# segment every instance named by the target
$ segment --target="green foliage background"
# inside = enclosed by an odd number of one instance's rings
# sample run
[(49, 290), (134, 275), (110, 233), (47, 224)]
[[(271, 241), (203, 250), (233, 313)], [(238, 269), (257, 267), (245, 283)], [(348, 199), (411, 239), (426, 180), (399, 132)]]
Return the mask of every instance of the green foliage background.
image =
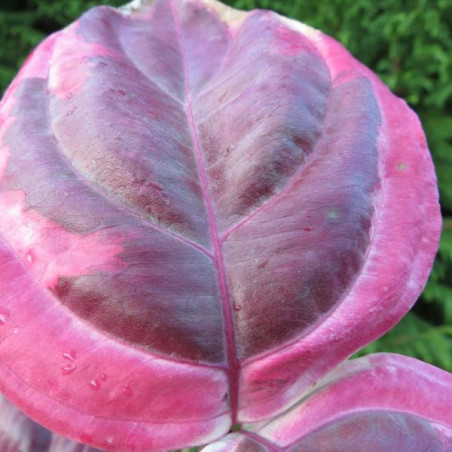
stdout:
[[(424, 126), (438, 174), (444, 225), (440, 248), (430, 280), (420, 300), (412, 311), (390, 332), (361, 351), (359, 355), (379, 351), (388, 351), (411, 355), (452, 372), (452, 0), (291, 0), (225, 0), (227, 4), (241, 9), (266, 8), (299, 20), (319, 29), (341, 41), (355, 57), (373, 69), (397, 95), (404, 98), (419, 114)], [(125, 2), (121, 0), (0, 0), (0, 93), (5, 89), (30, 51), (49, 33), (63, 27), (92, 6), (102, 3), (118, 6)]]

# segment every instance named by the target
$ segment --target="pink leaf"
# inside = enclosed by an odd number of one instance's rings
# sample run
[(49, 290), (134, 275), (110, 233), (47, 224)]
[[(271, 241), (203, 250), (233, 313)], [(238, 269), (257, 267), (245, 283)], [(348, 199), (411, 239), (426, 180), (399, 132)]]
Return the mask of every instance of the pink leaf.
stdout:
[(26, 416), (4, 397), (0, 395), (0, 450), (3, 452), (96, 452), (97, 450), (52, 433), (36, 423)]
[(27, 414), (54, 431), (106, 450), (158, 450), (205, 443), (226, 433), (235, 422), (258, 422), (283, 411), (346, 357), (393, 326), (411, 307), (426, 281), (437, 246), (440, 219), (435, 176), (422, 130), (414, 113), (335, 41), (308, 27), (266, 11), (240, 13), (211, 0), (157, 0), (129, 15), (107, 7), (94, 8), (67, 28), (44, 41), (29, 58), (0, 103), (0, 389)]
[(390, 354), (377, 354), (347, 362), (328, 375), (299, 403), (275, 419), (252, 426), (240, 433), (231, 434), (203, 449), (203, 452), (274, 452), (278, 451), (295, 452), (335, 452), (339, 450), (375, 452), (449, 451), (452, 446), (452, 375), (432, 366), (411, 358)]

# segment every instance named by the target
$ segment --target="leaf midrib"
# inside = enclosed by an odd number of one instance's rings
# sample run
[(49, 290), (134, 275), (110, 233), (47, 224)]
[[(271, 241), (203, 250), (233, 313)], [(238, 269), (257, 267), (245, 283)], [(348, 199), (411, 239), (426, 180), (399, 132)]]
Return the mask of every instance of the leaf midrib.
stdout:
[(182, 57), (185, 81), (185, 109), (194, 151), (195, 158), (198, 168), (203, 195), (205, 203), (213, 249), (213, 254), (221, 300), (224, 324), (227, 351), (229, 387), (230, 407), (233, 425), (236, 421), (238, 408), (238, 392), (239, 362), (237, 354), (237, 349), (234, 331), (234, 324), (232, 306), (229, 293), (220, 237), (217, 225), (205, 166), (200, 142), (193, 113), (188, 63), (184, 48), (184, 41), (174, 2), (174, 0), (170, 0), (170, 5), (175, 27), (176, 36), (179, 43)]

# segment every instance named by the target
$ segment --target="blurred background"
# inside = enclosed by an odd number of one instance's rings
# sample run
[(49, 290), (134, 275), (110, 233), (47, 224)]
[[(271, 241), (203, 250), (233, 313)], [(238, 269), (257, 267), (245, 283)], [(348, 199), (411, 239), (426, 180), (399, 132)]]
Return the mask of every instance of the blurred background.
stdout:
[[(374, 70), (397, 95), (405, 99), (418, 114), (423, 123), (438, 174), (444, 225), (439, 252), (429, 281), (421, 298), (410, 313), (391, 332), (362, 350), (359, 355), (380, 351), (389, 351), (413, 356), (452, 372), (452, 0), (363, 0), (223, 0), (226, 4), (243, 9), (264, 8), (273, 10), (306, 23), (338, 39), (358, 59)], [(0, 0), (0, 94), (4, 91), (28, 54), (46, 35), (67, 25), (90, 7), (103, 3), (119, 7), (125, 0)]]

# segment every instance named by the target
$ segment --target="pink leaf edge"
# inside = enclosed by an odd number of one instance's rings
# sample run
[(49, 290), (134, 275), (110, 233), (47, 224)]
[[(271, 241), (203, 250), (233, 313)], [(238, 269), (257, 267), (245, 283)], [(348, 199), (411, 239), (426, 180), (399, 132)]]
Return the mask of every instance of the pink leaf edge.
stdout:
[(399, 355), (382, 353), (348, 361), (341, 365), (322, 380), (296, 405), (272, 420), (253, 425), (245, 425), (242, 432), (234, 433), (204, 448), (202, 452), (299, 452), (334, 452), (340, 450), (363, 450), (371, 452), (385, 452), (391, 450), (402, 452), (420, 451), (439, 452), (450, 451), (452, 446), (452, 375), (440, 369), (415, 359)]

